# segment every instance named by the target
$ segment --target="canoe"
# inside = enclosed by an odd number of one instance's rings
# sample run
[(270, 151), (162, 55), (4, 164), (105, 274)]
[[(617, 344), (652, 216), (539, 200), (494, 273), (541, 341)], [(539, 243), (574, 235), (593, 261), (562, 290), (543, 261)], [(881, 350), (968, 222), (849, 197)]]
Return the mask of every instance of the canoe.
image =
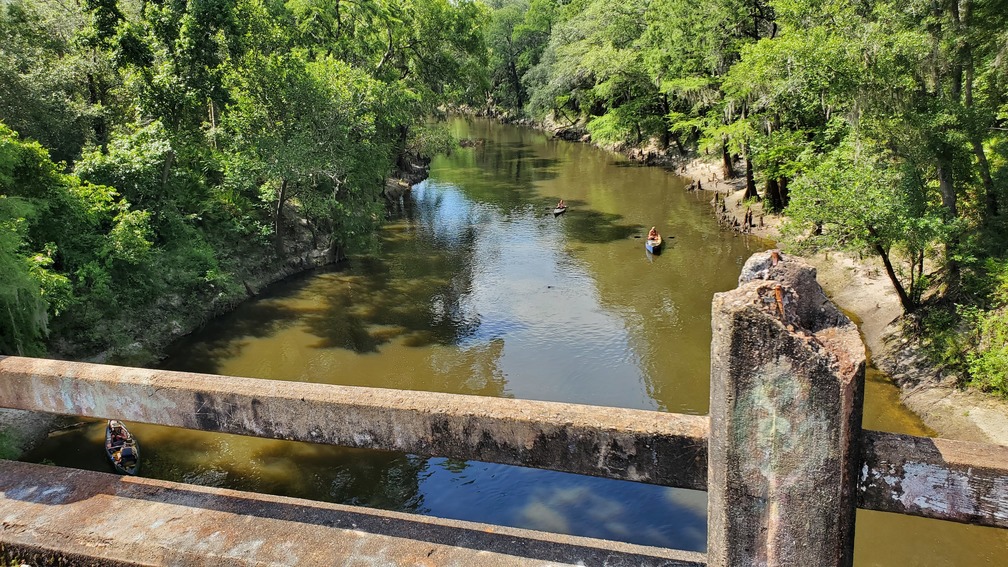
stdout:
[(648, 252), (655, 254), (659, 254), (661, 250), (663, 244), (663, 240), (660, 234), (657, 238), (653, 239), (647, 239), (645, 242), (645, 247)]
[[(115, 420), (109, 420), (106, 428), (105, 449), (107, 457), (118, 474), (137, 475), (139, 468), (139, 448), (135, 439), (122, 422)], [(113, 437), (113, 429), (121, 429), (120, 435)]]
[(566, 205), (565, 207), (559, 207), (555, 208), (553, 212), (554, 216), (559, 216), (559, 215), (564, 213), (567, 209)]

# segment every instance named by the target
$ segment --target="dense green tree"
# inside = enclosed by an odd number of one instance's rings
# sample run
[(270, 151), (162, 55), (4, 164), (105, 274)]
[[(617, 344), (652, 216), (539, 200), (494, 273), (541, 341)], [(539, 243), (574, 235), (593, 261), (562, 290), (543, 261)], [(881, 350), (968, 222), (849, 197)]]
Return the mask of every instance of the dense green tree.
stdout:
[(45, 9), (27, 0), (14, 0), (0, 5), (0, 119), (16, 131), (43, 144), (57, 161), (71, 161), (77, 158), (82, 147), (93, 138), (92, 124), (101, 113), (101, 109), (90, 102), (86, 82), (81, 80), (89, 60), (80, 53), (75, 53), (75, 34), (85, 15), (54, 5), (47, 5)]
[[(117, 300), (131, 294), (137, 266), (144, 264), (151, 247), (149, 221), (149, 213), (132, 209), (112, 188), (83, 181), (74, 175), (64, 174), (37, 142), (22, 141), (16, 133), (0, 124), (0, 194), (10, 203), (4, 210), (3, 226), (7, 229), (6, 253), (20, 256), (34, 282), (33, 293), (26, 290), (18, 293), (18, 299), (38, 297), (45, 301), (49, 314), (59, 318), (60, 327), (78, 328), (83, 323), (93, 324), (97, 319), (106, 318), (117, 308)], [(25, 337), (37, 337), (40, 329), (19, 333)], [(20, 281), (23, 290), (26, 280), (15, 272), (15, 281)], [(11, 244), (11, 230), (19, 241)], [(30, 314), (32, 303), (26, 300)], [(29, 320), (41, 320), (33, 315)]]
[(365, 70), (373, 70), (379, 75), (383, 72), (394, 47), (394, 38), (403, 21), (398, 15), (398, 3), (386, 0), (364, 0), (351, 2), (344, 0), (289, 0), (286, 4), (296, 22), (296, 43), (316, 54), (338, 58)]
[(649, 5), (647, 14), (648, 26), (641, 43), (648, 70), (660, 90), (668, 132), (665, 136), (673, 136), (682, 154), (684, 144), (693, 144), (705, 151), (715, 151), (722, 154), (725, 178), (735, 177), (731, 154), (742, 151), (746, 128), (732, 122), (737, 114), (734, 101), (725, 101), (722, 85), (732, 65), (738, 61), (742, 47), (753, 39), (742, 32), (744, 28), (728, 2), (690, 0), (685, 2), (658, 0)]
[[(780, 8), (782, 32), (772, 40), (764, 39), (747, 50), (732, 71), (728, 89), (761, 117), (767, 142), (762, 143), (762, 164), (769, 172), (801, 170), (794, 151), (782, 151), (772, 134), (793, 132), (805, 140), (827, 143), (811, 151), (829, 152), (829, 123), (838, 118), (846, 122), (868, 151), (885, 151), (886, 160), (902, 172), (901, 186), (916, 186), (923, 192), (917, 214), (924, 219), (937, 214), (945, 229), (930, 233), (944, 243), (944, 252), (938, 260), (945, 266), (945, 280), (951, 290), (958, 286), (962, 250), (960, 235), (965, 224), (973, 222), (963, 217), (960, 200), (972, 178), (985, 180), (975, 191), (984, 196), (974, 221), (997, 212), (995, 194), (977, 121), (989, 126), (995, 121), (990, 102), (978, 103), (976, 78), (965, 72), (965, 67), (976, 67), (956, 44), (978, 40), (968, 32), (967, 3), (960, 14), (959, 5), (924, 3), (896, 10), (880, 2), (876, 10), (866, 11), (852, 5), (782, 2)], [(833, 222), (828, 218), (819, 218), (817, 224)], [(792, 215), (805, 214), (793, 209)]]
[[(450, 98), (481, 99), (485, 94), (485, 51), (482, 27), (488, 11), (472, 1), (363, 0), (89, 0), (76, 4), (13, 0), (0, 6), (0, 118), (14, 129), (3, 131), (5, 174), (0, 207), (0, 262), (13, 275), (0, 292), (3, 308), (19, 316), (5, 319), (0, 346), (3, 352), (39, 352), (48, 328), (69, 355), (130, 343), (147, 331), (134, 321), (173, 317), (198, 323), (202, 310), (245, 293), (241, 276), (304, 248), (328, 249), (335, 260), (351, 246), (365, 246), (381, 218), (383, 179), (418, 150), (417, 128), (429, 112)], [(285, 243), (285, 229), (295, 225), (310, 229), (307, 243), (303, 228)]]
[(0, 352), (22, 355), (39, 355), (44, 353), (44, 341), (48, 332), (47, 304), (42, 300), (40, 283), (33, 276), (31, 259), (25, 256), (25, 236), (23, 232), (26, 223), (22, 221), (33, 214), (29, 203), (0, 194), (0, 271), (5, 275), (0, 284)]
[[(743, 160), (748, 198), (765, 198), (766, 207), (788, 213), (792, 243), (872, 252), (880, 257), (907, 311), (917, 309), (935, 281), (978, 328), (999, 329), (1004, 298), (994, 292), (1003, 260), (1002, 214), (1008, 170), (1005, 43), (1008, 13), (1006, 0), (872, 0), (855, 4), (804, 0), (490, 0), (487, 5), (469, 0), (88, 0), (78, 4), (11, 0), (0, 6), (0, 120), (9, 125), (0, 130), (0, 267), (13, 275), (0, 290), (0, 350), (38, 353), (47, 332), (78, 335), (94, 349), (130, 337), (108, 338), (111, 319), (176, 304), (163, 298), (179, 293), (194, 301), (236, 293), (250, 258), (266, 263), (303, 245), (328, 250), (334, 259), (366, 241), (380, 220), (382, 179), (395, 170), (409, 171), (422, 148), (444, 148), (444, 138), (423, 123), (444, 102), (487, 103), (586, 126), (596, 141), (719, 154), (726, 178), (735, 174), (736, 158)], [(989, 344), (971, 358), (976, 368), (998, 367), (1000, 345)]]
[(589, 118), (589, 129), (599, 141), (635, 140), (640, 142), (663, 130), (657, 87), (648, 75), (638, 43), (645, 29), (644, 16), (648, 4), (642, 0), (619, 4), (597, 1), (568, 4), (553, 27), (550, 40), (537, 65), (526, 73), (525, 80), (531, 92), (529, 108), (533, 113), (552, 113), (569, 118), (584, 115)]
[(564, 2), (553, 0), (506, 0), (490, 3), (493, 10), (491, 23), (486, 30), (487, 46), (489, 53), (490, 94), (494, 105), (522, 110), (528, 101), (527, 87), (524, 83), (524, 78), (531, 68), (538, 64), (549, 41), (555, 22), (559, 19)]
[[(851, 3), (802, 0), (662, 0), (614, 5), (596, 0), (560, 2), (497, 5), (500, 21), (514, 22), (514, 5), (525, 9), (525, 21), (549, 20), (549, 39), (537, 62), (521, 77), (528, 113), (587, 123), (595, 141), (676, 145), (680, 151), (720, 154), (725, 178), (735, 175), (736, 155), (743, 160), (747, 198), (765, 198), (764, 207), (788, 214), (790, 245), (835, 247), (879, 256), (907, 312), (919, 309), (927, 296), (971, 314), (966, 322), (998, 334), (1004, 326), (1004, 296), (990, 292), (1004, 263), (1003, 206), (1008, 178), (1006, 31), (1008, 27), (1008, 4), (1003, 0), (921, 0), (898, 4), (885, 0)], [(974, 367), (1001, 368), (1002, 345), (983, 342), (982, 352), (950, 346), (944, 352), (971, 352)], [(495, 60), (494, 69), (501, 78), (520, 47)], [(517, 104), (517, 97), (496, 97), (498, 103)], [(933, 320), (963, 321), (956, 313)], [(943, 333), (959, 338), (955, 324)]]
[(865, 142), (852, 136), (820, 159), (806, 174), (798, 177), (793, 186), (792, 201), (785, 233), (810, 243), (827, 248), (858, 251), (867, 250), (879, 256), (903, 306), (908, 312), (917, 308), (928, 283), (923, 270), (925, 254), (942, 230), (941, 218), (928, 208), (926, 188), (905, 171), (899, 162), (888, 158), (884, 150), (872, 152)]
[(527, 97), (522, 79), (527, 70), (522, 63), (522, 47), (517, 33), (528, 12), (528, 5), (523, 2), (512, 2), (501, 7), (493, 12), (491, 23), (487, 30), (487, 44), (490, 56), (489, 67), (492, 74), (490, 89), (493, 98), (492, 103), (501, 106), (519, 109), (524, 107)]
[(278, 251), (283, 249), (283, 210), (290, 199), (296, 199), (302, 204), (316, 204), (311, 209), (333, 215), (347, 192), (365, 192), (380, 181), (391, 165), (391, 147), (375, 139), (375, 112), (381, 87), (366, 74), (329, 57), (311, 64), (295, 53), (247, 57), (242, 68), (255, 72), (234, 74), (234, 102), (225, 112), (225, 128), (236, 167), (230, 169), (250, 185), (260, 181), (260, 193), (271, 209), (275, 240)]

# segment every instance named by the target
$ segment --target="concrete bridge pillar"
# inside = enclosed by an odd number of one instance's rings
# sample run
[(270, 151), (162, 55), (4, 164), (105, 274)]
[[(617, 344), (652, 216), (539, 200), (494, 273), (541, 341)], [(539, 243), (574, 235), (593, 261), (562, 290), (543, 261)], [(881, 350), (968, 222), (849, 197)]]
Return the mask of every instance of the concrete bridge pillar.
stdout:
[(856, 326), (827, 299), (815, 279), (815, 270), (799, 260), (783, 258), (777, 250), (752, 256), (743, 269), (738, 288), (714, 296), (708, 477), (708, 565), (728, 567), (742, 565), (839, 567), (852, 565), (865, 358), (864, 349)]

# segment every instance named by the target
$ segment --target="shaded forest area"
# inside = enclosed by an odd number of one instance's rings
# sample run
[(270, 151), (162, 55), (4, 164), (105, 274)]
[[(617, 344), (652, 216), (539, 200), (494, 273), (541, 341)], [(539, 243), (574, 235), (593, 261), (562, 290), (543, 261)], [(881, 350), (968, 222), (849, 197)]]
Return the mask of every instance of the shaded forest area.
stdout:
[(793, 250), (838, 249), (879, 257), (908, 315), (905, 319), (937, 363), (961, 375), (961, 381), (1008, 397), (1008, 235), (1005, 212), (1008, 183), (1008, 3), (1004, 0), (936, 0), (833, 2), (798, 0), (500, 0), (492, 2), (493, 18), (486, 35), (490, 51), (489, 104), (586, 129), (595, 143), (630, 145), (672, 154), (708, 156), (722, 165), (724, 177), (745, 176), (747, 199), (761, 199), (765, 209), (785, 214), (784, 243)]
[(220, 306), (247, 296), (247, 279), (312, 247), (334, 258), (369, 248), (385, 214), (381, 186), (406, 155), (430, 154), (450, 146), (448, 138), (425, 122), (442, 105), (463, 104), (583, 127), (596, 143), (631, 145), (671, 154), (708, 156), (722, 165), (724, 176), (744, 176), (749, 197), (786, 216), (785, 239), (792, 250), (840, 249), (878, 256), (930, 355), (976, 386), (1008, 396), (1008, 142), (1008, 0), (935, 0), (832, 2), (796, 0), (266, 0), (3, 0), (0, 8), (0, 353), (81, 357), (109, 351), (126, 353), (158, 322), (186, 331)]

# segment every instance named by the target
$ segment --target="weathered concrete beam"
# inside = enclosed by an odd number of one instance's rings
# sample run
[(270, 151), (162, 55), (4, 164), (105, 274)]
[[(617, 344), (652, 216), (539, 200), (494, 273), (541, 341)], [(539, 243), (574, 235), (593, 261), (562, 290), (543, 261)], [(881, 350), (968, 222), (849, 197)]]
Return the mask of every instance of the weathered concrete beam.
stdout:
[(859, 507), (869, 509), (986, 526), (1008, 528), (1008, 447), (997, 445), (918, 437), (865, 430), (862, 446), (862, 465), (859, 492)]
[(355, 447), (393, 450), (428, 456), (438, 456), (524, 466), (610, 478), (701, 490), (706, 487), (708, 417), (638, 410), (437, 393), (303, 383), (132, 368), (19, 357), (0, 357), (0, 407), (82, 416), (119, 419), (209, 431)]
[(697, 567), (704, 564), (703, 554), (393, 512), (110, 474), (0, 460), (0, 558), (14, 556), (36, 565), (171, 565), (177, 567), (251, 565), (314, 567), (335, 565), (526, 566), (564, 565)]
[(708, 561), (711, 566), (732, 567), (740, 565), (846, 567), (852, 566), (856, 492), (865, 354), (856, 326), (830, 303), (815, 280), (815, 270), (798, 260), (778, 260), (779, 255), (755, 254), (745, 265), (738, 289), (713, 296), (708, 509)]

